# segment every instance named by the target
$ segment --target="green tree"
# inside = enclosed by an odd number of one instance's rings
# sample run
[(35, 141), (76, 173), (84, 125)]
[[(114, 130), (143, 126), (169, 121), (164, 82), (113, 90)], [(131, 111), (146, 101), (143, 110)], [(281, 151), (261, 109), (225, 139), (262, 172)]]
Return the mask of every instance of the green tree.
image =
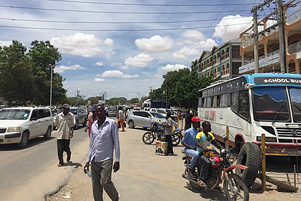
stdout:
[[(58, 50), (58, 49), (51, 45), (49, 41), (43, 42), (45, 41), (38, 41), (36, 40), (31, 43), (31, 46), (28, 55), (33, 65), (32, 74), (33, 72), (33, 81), (34, 85), (33, 89), (34, 93), (33, 100), (35, 104), (42, 105), (48, 105), (50, 98), (50, 93), (51, 73), (56, 63), (61, 60), (61, 55)], [(64, 80), (61, 75), (57, 73), (53, 73), (53, 103), (55, 104), (62, 103), (62, 101), (66, 100), (66, 91), (63, 87), (62, 83)]]
[(114, 97), (116, 98), (112, 98), (108, 100), (106, 104), (109, 105), (113, 106), (114, 105), (119, 105), (119, 104), (123, 105), (127, 104), (128, 100), (124, 97), (118, 97), (120, 98)]
[(9, 105), (13, 102), (16, 104), (26, 105), (25, 104), (30, 101), (33, 94), (32, 85), (33, 87), (32, 70), (32, 64), (29, 59), (26, 55), (26, 47), (19, 42), (14, 39), (9, 47), (0, 47), (0, 93), (3, 98), (8, 101)]
[(139, 98), (133, 98), (129, 100), (129, 103), (132, 104), (137, 104), (139, 100), (137, 99)]
[(153, 93), (150, 93), (150, 98), (157, 99), (166, 100), (166, 93), (167, 95), (167, 99), (170, 104), (173, 105), (185, 108), (192, 108), (196, 109), (198, 104), (198, 91), (202, 88), (206, 87), (213, 81), (212, 77), (205, 77), (199, 78), (196, 71), (191, 73), (189, 69), (185, 68), (186, 69), (181, 69), (177, 71), (173, 71), (169, 72), (164, 76), (164, 80), (160, 88), (153, 91)]

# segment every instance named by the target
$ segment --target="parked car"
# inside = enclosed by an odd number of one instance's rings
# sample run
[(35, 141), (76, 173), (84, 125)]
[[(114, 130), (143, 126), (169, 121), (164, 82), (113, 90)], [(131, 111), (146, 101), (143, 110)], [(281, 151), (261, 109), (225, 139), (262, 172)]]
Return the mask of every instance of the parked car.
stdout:
[(76, 126), (75, 124), (75, 129), (78, 129), (79, 125), (82, 124), (84, 128), (86, 126), (88, 118), (88, 114), (83, 108), (75, 107), (71, 107), (69, 111), (75, 115)]
[(150, 112), (154, 112), (159, 113), (166, 118), (167, 114), (166, 109), (162, 108), (152, 108), (151, 107)]
[(116, 117), (117, 113), (118, 112), (116, 107), (109, 107), (108, 110), (108, 116), (111, 117)]
[(130, 110), (128, 113), (127, 121), (130, 128), (133, 128), (137, 126), (145, 128), (146, 127), (151, 127), (153, 123), (157, 122), (157, 123), (161, 124), (165, 122), (166, 122), (166, 118), (159, 113), (146, 111)]
[(53, 119), (52, 114), (49, 108), (43, 107), (15, 107), (11, 108), (0, 109), (0, 144), (7, 144), (16, 143), (21, 149), (27, 146), (29, 140), (43, 135), (45, 139), (49, 139), (51, 137), (51, 133), (53, 126)]

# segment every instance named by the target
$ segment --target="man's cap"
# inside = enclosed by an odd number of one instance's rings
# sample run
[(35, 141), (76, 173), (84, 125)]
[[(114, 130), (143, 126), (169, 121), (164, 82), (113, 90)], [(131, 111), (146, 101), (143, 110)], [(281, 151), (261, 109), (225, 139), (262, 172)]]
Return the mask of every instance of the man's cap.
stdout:
[(70, 107), (70, 105), (68, 104), (63, 104), (63, 108), (69, 109)]
[(93, 112), (97, 111), (96, 110), (96, 106), (93, 106), (91, 110)]
[(195, 116), (193, 117), (192, 117), (191, 121), (194, 122), (200, 122), (200, 118), (196, 116)]

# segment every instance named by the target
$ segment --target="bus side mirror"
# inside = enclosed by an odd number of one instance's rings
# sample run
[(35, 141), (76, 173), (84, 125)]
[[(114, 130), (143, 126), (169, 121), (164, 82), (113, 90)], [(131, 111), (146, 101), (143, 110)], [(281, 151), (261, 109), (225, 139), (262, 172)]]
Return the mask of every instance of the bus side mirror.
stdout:
[(228, 138), (226, 137), (223, 138), (224, 142), (227, 142)]

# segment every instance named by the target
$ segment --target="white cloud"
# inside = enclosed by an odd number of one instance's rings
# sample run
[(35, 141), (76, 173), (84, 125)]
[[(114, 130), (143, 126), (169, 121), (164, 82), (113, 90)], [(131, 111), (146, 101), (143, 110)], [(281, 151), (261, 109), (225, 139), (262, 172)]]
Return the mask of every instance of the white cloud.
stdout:
[(96, 65), (101, 66), (103, 66), (103, 63), (101, 62), (96, 62)]
[(175, 59), (182, 60), (188, 58), (189, 56), (196, 55), (200, 55), (203, 50), (212, 50), (210, 49), (214, 46), (217, 46), (217, 43), (212, 39), (205, 39), (207, 40), (196, 43), (191, 47), (193, 48), (186, 47), (186, 46), (180, 50), (172, 54), (174, 55), (172, 55)]
[(55, 68), (54, 67), (54, 72), (58, 73), (62, 73), (67, 70), (74, 70), (87, 69), (84, 67), (79, 66), (81, 65), (74, 65), (72, 66), (59, 66)]
[(163, 67), (162, 66), (162, 70), (167, 71), (173, 71), (181, 69), (187, 68), (187, 66), (181, 64), (177, 64), (171, 65), (173, 64), (169, 64), (167, 65)]
[(55, 37), (51, 39), (51, 44), (52, 44), (56, 47), (63, 53), (85, 57), (92, 57), (102, 53), (102, 49), (101, 51), (100, 46), (101, 41), (92, 34), (76, 33), (73, 35), (71, 35), (59, 37)]
[(125, 60), (125, 65), (128, 66), (139, 67), (143, 67), (147, 66), (148, 63), (153, 60), (153, 58), (147, 54), (141, 53), (143, 54), (140, 54), (134, 57), (130, 57)]
[(123, 64), (120, 62), (115, 62), (111, 63), (111, 66), (121, 66)]
[(106, 71), (100, 76), (105, 77), (116, 77), (129, 79), (130, 78), (136, 78), (140, 77), (140, 76), (136, 74), (134, 75), (125, 74), (122, 72), (118, 70), (108, 70), (110, 71)]
[(224, 40), (224, 41), (228, 41), (232, 39), (238, 38), (240, 33), (244, 31), (244, 30), (252, 25), (252, 17), (243, 17), (238, 14), (234, 16), (232, 15), (231, 15), (223, 17), (219, 24), (216, 25), (214, 34), (213, 35), (214, 37), (218, 37)]
[(137, 39), (135, 41), (136, 46), (141, 50), (147, 52), (163, 52), (171, 50), (173, 46), (173, 40), (168, 36), (162, 37), (159, 35), (155, 35), (148, 39), (149, 38), (145, 38)]
[(150, 79), (145, 79), (141, 80), (138, 80), (139, 82), (148, 83), (150, 82)]
[(163, 75), (159, 74), (155, 74), (154, 77), (157, 78), (162, 78)]
[(95, 82), (100, 83), (105, 81), (105, 79), (99, 78), (95, 78)]
[(194, 38), (199, 40), (203, 40), (205, 39), (204, 35), (200, 32), (196, 30), (190, 30), (185, 32), (181, 35), (185, 37)]
[(181, 42), (177, 42), (176, 45), (181, 46), (184, 44)]
[(3, 46), (1, 47), (6, 46), (7, 46), (7, 47), (11, 45), (12, 43), (12, 41), (0, 41), (0, 46)]
[(108, 38), (104, 40), (104, 44), (110, 47), (113, 46), (114, 41), (110, 38)]

